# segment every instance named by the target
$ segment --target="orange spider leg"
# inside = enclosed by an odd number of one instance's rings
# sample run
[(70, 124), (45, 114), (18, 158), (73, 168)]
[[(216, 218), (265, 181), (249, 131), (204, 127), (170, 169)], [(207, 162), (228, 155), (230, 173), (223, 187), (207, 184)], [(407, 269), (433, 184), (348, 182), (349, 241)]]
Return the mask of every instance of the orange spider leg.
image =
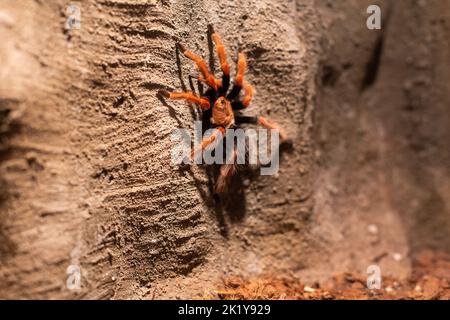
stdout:
[(198, 153), (202, 151), (206, 148), (212, 143), (219, 137), (223, 137), (225, 132), (225, 129), (221, 127), (217, 127), (210, 136), (204, 138), (201, 143), (198, 147), (192, 150), (191, 155), (191, 161), (193, 161)]
[(243, 86), (243, 87), (245, 91), (245, 95), (242, 101), (242, 104), (245, 106), (243, 107), (248, 107), (252, 100), (254, 94), (254, 90), (253, 86), (248, 83), (249, 82), (244, 81)]
[(159, 94), (166, 98), (172, 99), (175, 100), (184, 100), (200, 105), (200, 107), (204, 110), (206, 110), (210, 108), (210, 103), (208, 99), (207, 98), (199, 97), (193, 93), (191, 92), (169, 92), (165, 90), (161, 90), (160, 89)]
[(222, 71), (225, 75), (229, 75), (230, 73), (230, 67), (227, 61), (227, 57), (225, 48), (222, 42), (220, 37), (217, 33), (213, 32), (211, 36), (211, 37), (214, 42), (216, 46), (216, 50), (218, 55), (221, 66)]
[[(198, 80), (208, 85), (210, 84), (204, 79), (205, 78), (201, 75), (199, 75), (198, 78)], [(220, 79), (215, 79), (215, 82), (217, 87), (221, 87), (222, 85), (222, 80)]]
[(243, 86), (244, 79), (244, 75), (246, 71), (247, 67), (247, 62), (246, 57), (243, 53), (239, 53), (238, 58), (237, 69), (237, 73), (235, 81), (235, 84), (241, 87)]
[(268, 129), (274, 129), (279, 131), (279, 134), (281, 141), (287, 141), (289, 140), (284, 130), (280, 128), (277, 124), (261, 116), (259, 117), (258, 118), (258, 123), (262, 126)]
[(185, 49), (181, 44), (177, 44), (180, 51), (188, 58), (195, 62), (197, 67), (201, 73), (207, 84), (217, 90), (217, 85), (215, 77), (210, 73), (207, 67), (206, 63), (201, 57), (190, 51)]

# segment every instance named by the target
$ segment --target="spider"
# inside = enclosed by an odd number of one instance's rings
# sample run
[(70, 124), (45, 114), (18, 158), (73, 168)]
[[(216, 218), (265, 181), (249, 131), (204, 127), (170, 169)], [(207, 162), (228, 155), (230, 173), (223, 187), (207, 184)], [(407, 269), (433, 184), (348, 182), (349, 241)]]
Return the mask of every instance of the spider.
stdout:
[[(186, 57), (195, 63), (200, 73), (198, 77), (198, 86), (199, 96), (194, 92), (181, 92), (170, 92), (164, 89), (157, 91), (159, 95), (167, 99), (184, 100), (197, 105), (201, 108), (202, 120), (210, 127), (214, 128), (213, 133), (202, 140), (198, 147), (193, 149), (190, 155), (190, 163), (194, 160), (197, 154), (204, 150), (215, 141), (224, 138), (226, 128), (235, 128), (242, 124), (258, 124), (265, 128), (278, 130), (281, 143), (293, 144), (287, 136), (284, 130), (275, 123), (262, 116), (244, 116), (240, 112), (249, 106), (255, 93), (253, 86), (246, 81), (244, 76), (247, 69), (247, 60), (245, 54), (238, 52), (237, 71), (231, 90), (230, 67), (227, 60), (227, 53), (220, 37), (214, 30), (213, 25), (208, 25), (208, 33), (214, 43), (219, 60), (223, 78), (217, 79), (208, 69), (206, 63), (200, 56), (188, 50), (181, 43), (176, 43), (177, 49)], [(224, 192), (230, 179), (237, 171), (236, 161), (237, 157), (236, 147), (231, 154), (232, 160), (221, 166), (220, 173), (215, 185), (215, 193), (219, 194)], [(205, 93), (202, 84), (206, 84), (208, 88)]]

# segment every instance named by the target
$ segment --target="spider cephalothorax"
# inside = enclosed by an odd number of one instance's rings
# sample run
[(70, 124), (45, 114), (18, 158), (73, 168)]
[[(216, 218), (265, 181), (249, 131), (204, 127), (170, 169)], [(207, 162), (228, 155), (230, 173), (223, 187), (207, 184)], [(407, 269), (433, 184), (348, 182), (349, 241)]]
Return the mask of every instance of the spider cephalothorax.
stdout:
[(230, 101), (223, 97), (219, 97), (214, 104), (212, 110), (211, 124), (225, 128), (229, 128), (233, 126), (235, 122), (234, 119), (235, 119), (233, 110)]
[[(213, 134), (203, 139), (201, 144), (191, 152), (191, 160), (217, 139), (224, 136), (225, 130), (231, 128), (244, 124), (258, 124), (268, 129), (274, 129), (279, 131), (281, 142), (288, 141), (287, 137), (283, 130), (276, 124), (261, 116), (245, 116), (241, 115), (241, 111), (250, 105), (254, 94), (254, 88), (244, 78), (247, 67), (247, 60), (243, 53), (238, 53), (238, 58), (236, 74), (231, 90), (229, 90), (230, 86), (230, 67), (227, 60), (227, 55), (223, 44), (219, 35), (215, 33), (211, 24), (208, 28), (212, 39), (215, 44), (222, 72), (222, 79), (217, 79), (208, 69), (205, 61), (199, 56), (190, 51), (185, 49), (181, 44), (177, 43), (178, 50), (185, 56), (195, 62), (200, 74), (198, 78), (199, 82), (198, 90), (199, 94), (192, 92), (169, 92), (166, 90), (161, 90), (157, 93), (166, 98), (180, 100), (185, 100), (200, 106), (204, 120), (215, 129)], [(236, 164), (222, 164), (219, 177), (216, 183), (215, 191), (219, 193), (223, 192), (229, 179), (236, 171)], [(238, 157), (236, 148), (231, 156), (235, 159)], [(209, 88), (204, 93), (202, 83), (206, 84)], [(241, 99), (241, 91), (245, 91)]]

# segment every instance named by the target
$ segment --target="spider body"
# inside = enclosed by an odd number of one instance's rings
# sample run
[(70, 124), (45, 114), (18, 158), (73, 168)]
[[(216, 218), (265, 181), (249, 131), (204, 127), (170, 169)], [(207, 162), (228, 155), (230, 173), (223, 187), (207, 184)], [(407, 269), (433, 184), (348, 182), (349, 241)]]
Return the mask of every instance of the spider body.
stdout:
[[(281, 142), (291, 142), (287, 137), (284, 131), (275, 123), (261, 116), (242, 116), (241, 111), (250, 105), (254, 94), (254, 88), (245, 79), (245, 74), (247, 67), (247, 60), (243, 53), (238, 53), (238, 58), (236, 74), (233, 84), (230, 91), (231, 81), (230, 70), (225, 49), (220, 37), (214, 30), (212, 25), (208, 25), (209, 34), (215, 45), (222, 72), (222, 79), (217, 79), (208, 69), (206, 63), (201, 57), (190, 51), (185, 49), (181, 44), (177, 43), (177, 49), (186, 57), (195, 62), (200, 74), (198, 78), (198, 95), (194, 91), (190, 92), (170, 92), (166, 90), (159, 90), (159, 94), (165, 98), (177, 100), (185, 100), (201, 107), (204, 122), (206, 122), (207, 126), (215, 129), (212, 135), (203, 139), (200, 145), (191, 152), (191, 162), (199, 152), (201, 152), (217, 139), (224, 138), (225, 130), (236, 127), (242, 124), (258, 124), (268, 129), (274, 129), (279, 131)], [(232, 155), (234, 162), (221, 165), (220, 174), (217, 180), (215, 188), (216, 193), (222, 193), (226, 188), (230, 178), (234, 175), (237, 170), (236, 167), (237, 151), (235, 148)], [(203, 90), (203, 84), (209, 87), (205, 93)], [(241, 98), (241, 91), (245, 92)]]

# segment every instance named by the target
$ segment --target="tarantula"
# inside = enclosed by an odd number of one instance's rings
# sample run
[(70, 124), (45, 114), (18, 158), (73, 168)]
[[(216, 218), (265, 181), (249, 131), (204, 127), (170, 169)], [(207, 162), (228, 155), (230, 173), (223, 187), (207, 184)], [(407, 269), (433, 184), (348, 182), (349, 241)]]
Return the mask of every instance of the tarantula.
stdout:
[[(177, 43), (177, 49), (186, 57), (195, 62), (200, 74), (198, 78), (199, 82), (199, 96), (194, 92), (170, 92), (166, 90), (159, 90), (158, 94), (165, 98), (179, 100), (185, 100), (200, 106), (203, 120), (209, 127), (213, 127), (216, 130), (208, 137), (204, 138), (199, 146), (193, 149), (190, 156), (191, 162), (198, 153), (202, 151), (215, 141), (223, 137), (227, 128), (234, 128), (242, 124), (258, 124), (268, 129), (274, 129), (279, 131), (280, 143), (293, 143), (287, 137), (284, 131), (275, 123), (262, 116), (243, 116), (240, 111), (250, 106), (255, 90), (244, 78), (247, 67), (247, 62), (246, 57), (243, 52), (238, 52), (237, 73), (230, 91), (230, 66), (227, 60), (227, 53), (219, 35), (214, 30), (213, 25), (208, 25), (208, 33), (215, 45), (222, 72), (222, 79), (217, 79), (208, 69), (205, 61), (198, 55), (188, 50), (181, 44)], [(234, 176), (236, 169), (237, 150), (233, 149), (232, 160), (221, 166), (220, 173), (215, 186), (215, 193), (221, 193), (225, 190), (230, 177)], [(202, 83), (206, 84), (209, 88), (204, 93)], [(244, 94), (241, 100), (240, 95), (243, 89)]]

